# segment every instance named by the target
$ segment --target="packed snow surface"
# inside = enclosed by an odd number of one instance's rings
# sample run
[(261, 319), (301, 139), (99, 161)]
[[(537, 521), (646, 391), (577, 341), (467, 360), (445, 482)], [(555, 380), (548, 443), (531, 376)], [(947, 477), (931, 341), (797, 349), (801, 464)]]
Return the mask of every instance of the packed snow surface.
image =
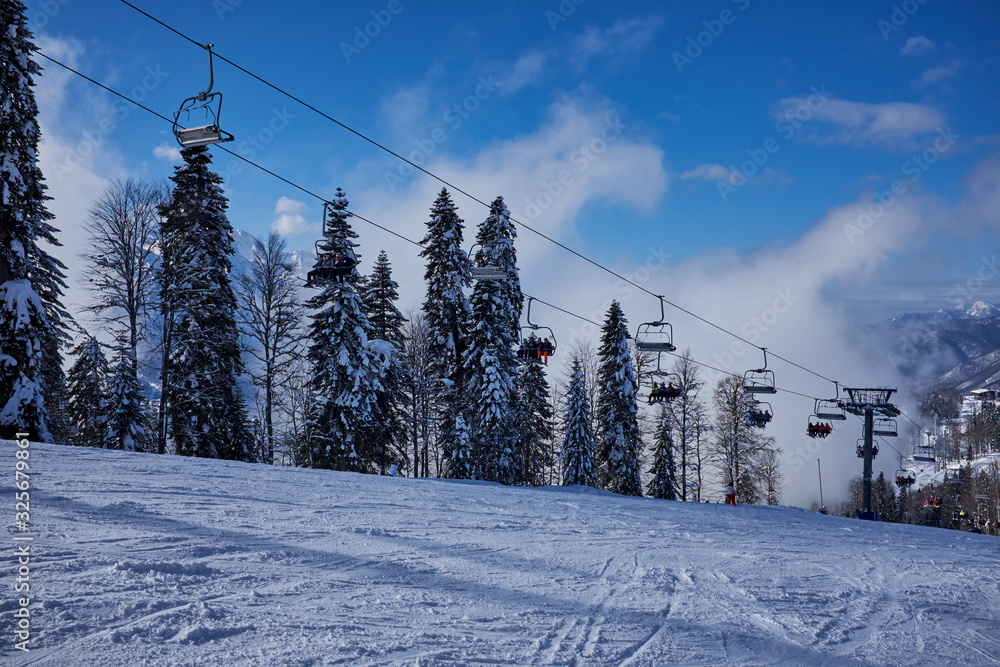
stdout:
[(31, 444), (31, 652), (13, 649), (13, 516), (14, 445), (0, 441), (8, 532), (0, 613), (0, 650), (5, 664), (94, 665), (666, 665), (998, 664), (1000, 660), (1000, 541), (993, 537), (921, 527), (874, 523), (824, 516), (793, 508), (695, 504), (620, 497), (586, 488), (512, 488), (483, 483), (383, 477)]

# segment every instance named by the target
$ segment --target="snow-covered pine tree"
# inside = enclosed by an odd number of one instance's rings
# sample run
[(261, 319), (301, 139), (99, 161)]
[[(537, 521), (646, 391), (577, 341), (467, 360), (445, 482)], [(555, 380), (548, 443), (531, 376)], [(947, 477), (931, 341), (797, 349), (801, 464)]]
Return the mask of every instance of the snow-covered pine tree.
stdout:
[[(464, 221), (460, 218), (447, 190), (443, 188), (431, 209), (431, 218), (427, 224), (427, 233), (423, 240), (424, 249), (420, 254), (426, 261), (425, 279), (427, 284), (426, 298), (421, 308), (430, 334), (428, 349), (430, 360), (431, 390), (437, 386), (436, 380), (443, 380), (446, 386), (438, 398), (441, 429), (438, 437), (446, 460), (467, 444), (460, 439), (468, 437), (468, 410), (465, 371), (463, 362), (467, 345), (466, 336), (471, 313), (469, 301), (464, 290), (471, 286), (470, 262), (463, 246)], [(463, 459), (445, 465), (445, 473), (452, 477), (468, 478), (473, 472)], [(457, 430), (460, 422), (465, 430)]]
[(77, 358), (68, 374), (68, 415), (75, 429), (72, 439), (73, 444), (80, 446), (103, 447), (106, 428), (108, 401), (106, 397), (109, 371), (108, 362), (98, 341), (89, 335), (71, 352)]
[(407, 380), (405, 364), (405, 344), (402, 328), (406, 320), (395, 305), (399, 297), (398, 284), (392, 277), (392, 269), (386, 252), (382, 249), (377, 258), (371, 276), (364, 282), (362, 296), (373, 331), (373, 340), (369, 343), (382, 360), (380, 380), (381, 387), (377, 392), (376, 405), (371, 428), (366, 433), (361, 458), (367, 462), (369, 471), (384, 474), (394, 461), (399, 460), (401, 471), (408, 466), (408, 454), (406, 450), (406, 414), (403, 387)]
[(470, 301), (472, 312), (468, 353), (464, 361), (468, 376), (468, 389), (472, 404), (473, 423), (470, 431), (472, 438), (477, 478), (512, 485), (517, 475), (517, 442), (520, 424), (516, 423), (517, 411), (513, 409), (516, 393), (517, 361), (514, 348), (520, 329), (519, 325), (523, 303), (513, 242), (516, 232), (502, 198), (498, 196), (491, 205), (489, 215), (479, 227), (477, 241), (483, 249), (473, 258), (477, 266), (498, 266), (507, 269), (508, 278), (476, 281)]
[(636, 396), (638, 388), (629, 346), (629, 335), (626, 318), (618, 302), (614, 300), (609, 308), (602, 330), (601, 345), (598, 354), (600, 360), (597, 410), (598, 432), (598, 445), (597, 458), (603, 488), (616, 493), (638, 496), (642, 495), (639, 454), (642, 445), (638, 426)]
[(518, 452), (520, 467), (517, 483), (526, 485), (539, 486), (546, 484), (546, 473), (554, 464), (552, 453), (552, 443), (554, 435), (553, 410), (550, 400), (550, 387), (540, 363), (527, 363), (522, 367), (517, 384), (521, 407), (520, 434)]
[(566, 411), (563, 425), (564, 439), (560, 456), (562, 467), (563, 485), (580, 485), (595, 486), (595, 480), (593, 464), (594, 439), (587, 388), (579, 357), (573, 357), (572, 372), (566, 398)]
[(360, 278), (357, 270), (356, 235), (349, 223), (348, 202), (343, 191), (338, 188), (335, 198), (326, 208), (324, 224), (324, 238), (320, 244), (321, 252), (342, 255), (351, 259), (353, 265), (348, 275), (341, 280), (330, 280), (321, 285), (321, 292), (305, 304), (314, 311), (309, 329), (310, 347), (307, 355), (313, 366), (312, 389), (317, 401), (317, 413), (309, 435), (313, 467), (347, 471), (364, 471), (373, 463), (362, 458), (365, 435), (373, 426), (377, 411), (377, 398), (382, 386), (380, 378), (383, 372), (381, 356), (368, 345), (373, 336), (373, 328), (366, 314), (366, 307), (356, 288)]
[(668, 500), (677, 500), (677, 491), (676, 467), (674, 452), (675, 447), (671, 432), (671, 421), (667, 406), (661, 403), (658, 410), (657, 419), (659, 425), (656, 431), (652, 465), (650, 472), (652, 476), (647, 485), (647, 493), (650, 497)]
[(475, 465), (473, 447), (468, 426), (462, 414), (458, 413), (454, 417), (454, 423), (450, 425), (448, 429), (453, 436), (452, 445), (445, 463), (445, 476), (455, 479), (473, 479), (475, 475)]
[(251, 461), (251, 437), (237, 381), (243, 370), (236, 317), (237, 305), (230, 279), (233, 232), (226, 215), (228, 204), (221, 187), (222, 178), (211, 170), (211, 157), (205, 146), (182, 149), (183, 164), (177, 166), (171, 180), (175, 183), (170, 199), (161, 209), (161, 267), (160, 274), (161, 310), (172, 319), (169, 355), (163, 371), (163, 398), (176, 453), (183, 455)]
[(136, 364), (129, 345), (123, 343), (119, 348), (109, 384), (108, 416), (103, 448), (130, 451), (151, 451), (152, 437), (149, 418), (143, 398), (143, 388), (136, 375)]
[(65, 388), (61, 348), (70, 341), (64, 325), (71, 319), (61, 304), (65, 266), (38, 245), (40, 240), (59, 247), (55, 235), (57, 230), (49, 224), (53, 217), (46, 207), (47, 196), (42, 174), (37, 164), (40, 134), (33, 86), (42, 69), (30, 56), (36, 49), (25, 19), (25, 6), (18, 0), (0, 0), (0, 177), (0, 434), (9, 437), (26, 429), (22, 411), (33, 398), (39, 404), (37, 431), (42, 440), (50, 440), (49, 409), (65, 403), (65, 396), (56, 395)]

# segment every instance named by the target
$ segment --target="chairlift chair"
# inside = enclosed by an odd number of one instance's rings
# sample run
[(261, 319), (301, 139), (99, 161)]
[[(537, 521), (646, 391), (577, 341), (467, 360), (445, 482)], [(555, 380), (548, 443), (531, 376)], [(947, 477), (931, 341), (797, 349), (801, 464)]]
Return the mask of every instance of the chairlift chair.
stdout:
[[(864, 458), (864, 439), (860, 437), (857, 441), (856, 452), (858, 458)], [(879, 452), (878, 443), (873, 441), (872, 444), (872, 459), (876, 458)]]
[(673, 343), (673, 336), (672, 325), (664, 321), (665, 317), (663, 296), (659, 296), (661, 311), (660, 320), (639, 324), (634, 339), (637, 350), (643, 352), (674, 352), (676, 348)]
[(898, 434), (898, 428), (896, 420), (885, 418), (878, 418), (873, 421), (872, 433), (874, 436), (891, 437), (896, 437)]
[(915, 483), (915, 478), (912, 472), (906, 469), (904, 465), (904, 460), (901, 456), (900, 465), (896, 472), (895, 483), (901, 489), (905, 489)]
[(343, 282), (344, 278), (348, 277), (356, 265), (356, 259), (350, 256), (342, 256), (339, 262), (334, 263), (335, 258), (331, 252), (321, 249), (321, 245), (329, 235), (327, 226), (329, 217), (329, 203), (324, 201), (323, 216), (323, 232), (324, 238), (315, 242), (316, 261), (312, 269), (307, 275), (306, 287), (319, 287), (331, 282)]
[[(550, 327), (538, 325), (531, 321), (531, 305), (535, 298), (529, 296), (526, 315), (527, 324), (521, 327), (522, 334), (527, 330), (531, 332), (530, 335), (540, 340), (548, 339), (552, 347), (547, 352), (547, 356), (554, 356), (557, 349), (557, 341), (553, 331)], [(523, 356), (519, 355), (519, 358), (529, 361), (541, 361), (542, 357), (541, 353), (537, 353), (533, 356), (526, 354)], [(543, 331), (548, 334), (538, 335), (537, 331)], [(527, 337), (522, 335), (522, 339)]]
[[(475, 280), (502, 280), (509, 277), (509, 272), (505, 266), (488, 265), (476, 266), (474, 261), (470, 271), (471, 277)], [(469, 252), (469, 258), (472, 259), (478, 255), (487, 251), (491, 251), (501, 245), (509, 246), (512, 240), (504, 238), (502, 239), (496, 239), (485, 244), (474, 244)], [(479, 247), (481, 251), (475, 252), (475, 247)]]
[[(832, 431), (832, 427), (822, 424), (819, 415), (814, 414), (811, 415), (807, 424), (807, 435), (812, 438), (826, 438)], [(813, 418), (817, 419), (815, 423), (812, 422)]]
[[(667, 378), (667, 382), (661, 383), (661, 391), (654, 394), (651, 387), (649, 404), (665, 401), (669, 403), (673, 398), (678, 398), (684, 393), (679, 375), (668, 371), (663, 371), (658, 362), (657, 371), (650, 371), (651, 377), (658, 377)], [(669, 392), (668, 384), (674, 388), (673, 393)]]
[(839, 398), (839, 382), (834, 381), (836, 390), (834, 398), (830, 399), (816, 399), (814, 406), (814, 414), (818, 419), (830, 421), (834, 420), (839, 421), (846, 420), (846, 412), (843, 404)]
[(914, 449), (912, 456), (911, 455), (912, 460), (922, 462), (931, 463), (935, 463), (935, 454), (933, 446), (927, 445), (917, 445)]
[[(748, 410), (745, 417), (748, 425), (758, 428), (765, 428), (767, 424), (773, 419), (774, 412), (772, 407), (768, 402), (752, 399), (748, 406)], [(770, 416), (764, 417), (765, 413)]]
[(767, 369), (766, 348), (761, 348), (764, 355), (764, 366), (759, 369), (749, 370), (745, 372), (743, 382), (744, 391), (748, 394), (768, 393), (773, 394), (777, 393), (773, 371)]
[[(183, 148), (202, 146), (225, 142), (233, 141), (234, 137), (220, 128), (222, 97), (221, 92), (211, 92), (214, 84), (213, 62), (211, 49), (213, 45), (209, 44), (203, 47), (208, 51), (209, 59), (209, 85), (206, 90), (184, 100), (178, 110), (174, 113), (173, 130), (176, 139)], [(208, 121), (206, 124), (192, 127), (183, 127), (181, 121), (182, 114), (186, 122), (190, 118), (191, 112), (204, 112), (205, 117)]]

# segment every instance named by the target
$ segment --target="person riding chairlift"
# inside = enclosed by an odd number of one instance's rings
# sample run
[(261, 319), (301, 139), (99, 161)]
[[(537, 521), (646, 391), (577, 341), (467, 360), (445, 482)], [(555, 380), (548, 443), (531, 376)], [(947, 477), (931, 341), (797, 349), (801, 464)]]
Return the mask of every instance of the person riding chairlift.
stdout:
[(553, 353), (555, 348), (550, 341), (545, 337), (540, 344), (538, 348), (539, 352), (538, 351), (539, 356), (544, 362), (547, 366), (548, 357)]

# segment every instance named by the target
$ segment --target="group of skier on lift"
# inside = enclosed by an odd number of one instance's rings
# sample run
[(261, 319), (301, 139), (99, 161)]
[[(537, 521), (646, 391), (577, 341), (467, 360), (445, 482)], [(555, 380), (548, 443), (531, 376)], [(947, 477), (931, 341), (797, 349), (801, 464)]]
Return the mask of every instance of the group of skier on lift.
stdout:
[(832, 426), (829, 424), (817, 421), (815, 424), (810, 421), (807, 427), (807, 436), (815, 438), (826, 438), (832, 431)]
[(320, 253), (312, 270), (307, 273), (307, 283), (311, 285), (318, 280), (322, 280), (327, 281), (331, 280), (342, 283), (347, 276), (349, 276), (354, 266), (354, 262), (349, 256), (339, 253)]
[(649, 404), (658, 403), (665, 400), (668, 402), (672, 399), (681, 396), (681, 390), (673, 385), (672, 382), (658, 384), (657, 382), (653, 382), (649, 398)]
[(547, 366), (548, 357), (554, 353), (555, 348), (548, 338), (541, 338), (531, 335), (530, 337), (523, 339), (517, 351), (517, 358), (527, 360), (542, 360)]
[(767, 409), (761, 411), (757, 406), (751, 406), (747, 411), (744, 417), (744, 420), (747, 425), (759, 428), (765, 428), (772, 418), (771, 412)]

